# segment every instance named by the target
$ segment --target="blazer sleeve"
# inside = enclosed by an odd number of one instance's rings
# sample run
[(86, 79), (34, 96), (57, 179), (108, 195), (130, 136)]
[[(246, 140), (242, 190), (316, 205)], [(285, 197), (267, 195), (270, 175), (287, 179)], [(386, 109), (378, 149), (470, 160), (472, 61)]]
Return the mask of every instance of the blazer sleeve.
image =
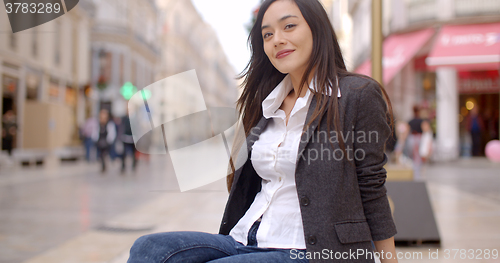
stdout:
[(354, 127), (356, 138), (353, 145), (356, 158), (355, 161), (357, 178), (365, 216), (369, 225), (373, 241), (383, 240), (394, 236), (397, 231), (392, 216), (386, 192), (385, 183), (387, 175), (384, 166), (387, 162), (387, 157), (385, 153), (385, 144), (391, 132), (387, 119), (387, 106), (380, 88), (376, 83), (370, 81), (370, 84), (359, 90), (358, 96), (356, 121)]

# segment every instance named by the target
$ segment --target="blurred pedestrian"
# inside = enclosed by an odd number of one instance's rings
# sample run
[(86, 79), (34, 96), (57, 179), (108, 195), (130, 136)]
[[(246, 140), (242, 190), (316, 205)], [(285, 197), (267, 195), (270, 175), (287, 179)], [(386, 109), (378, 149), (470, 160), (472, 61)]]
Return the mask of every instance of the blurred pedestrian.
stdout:
[(89, 117), (85, 122), (81, 129), (81, 133), (85, 149), (85, 157), (87, 162), (93, 161), (96, 159), (97, 155), (95, 147), (95, 143), (93, 139), (92, 140), (92, 135), (97, 132), (99, 125), (97, 118), (93, 117)]
[[(123, 151), (122, 146), (118, 141), (118, 146), (117, 143), (117, 138), (116, 136), (114, 141), (110, 144), (108, 149), (109, 151), (109, 155), (112, 162), (117, 158), (121, 158), (122, 149)], [(119, 117), (113, 116), (110, 113), (109, 122), (112, 123), (115, 131), (115, 134), (117, 134), (121, 119)]]
[(120, 123), (118, 140), (122, 143), (123, 147), (123, 151), (121, 156), (122, 162), (121, 173), (125, 172), (126, 168), (126, 158), (129, 153), (132, 158), (132, 169), (135, 170), (137, 164), (136, 149), (134, 143), (130, 121), (129, 113), (122, 118)]
[[(171, 232), (148, 235), (137, 239), (130, 252), (129, 263), (144, 262), (281, 262), (333, 262), (333, 253), (349, 254), (349, 250), (396, 254), (393, 235), (397, 234), (385, 188), (386, 172), (383, 168), (387, 161), (384, 151), (385, 143), (391, 132), (387, 117), (392, 114), (389, 98), (383, 87), (371, 78), (347, 71), (341, 50), (328, 16), (319, 0), (267, 0), (262, 3), (249, 37), (250, 48), (252, 55), (244, 76), (243, 92), (237, 103), (247, 140), (242, 140), (244, 152), (250, 154), (241, 167), (234, 167), (227, 180), (229, 196), (218, 234), (195, 232)], [(380, 140), (363, 143), (349, 137), (335, 146), (332, 139), (318, 134), (357, 134), (370, 131), (380, 135)], [(330, 159), (340, 147), (343, 151), (363, 152), (363, 157), (349, 160), (347, 154), (335, 160)], [(368, 256), (361, 256), (345, 262), (372, 263), (375, 258)], [(323, 251), (331, 251), (331, 257), (318, 258), (305, 255), (318, 255)], [(381, 263), (398, 263), (397, 259), (382, 258)], [(328, 151), (328, 156), (310, 156), (311, 151), (322, 154)], [(231, 157), (238, 158), (237, 151)]]
[(410, 128), (410, 134), (409, 132), (408, 142), (411, 152), (411, 157), (413, 164), (413, 176), (415, 180), (421, 180), (421, 172), (422, 160), (420, 154), (420, 143), (422, 132), (422, 125), (423, 119), (420, 118), (420, 109), (418, 105), (415, 105), (413, 108), (414, 117), (410, 120), (408, 124)]
[(421, 134), (422, 132), (422, 128), (421, 123), (422, 125), (423, 120), (420, 116), (420, 108), (418, 105), (414, 105), (413, 108), (413, 117), (408, 123), (410, 127), (410, 134)]
[(100, 158), (101, 162), (101, 171), (104, 172), (106, 171), (106, 155), (109, 154), (109, 147), (114, 141), (116, 137), (116, 131), (115, 124), (109, 120), (109, 112), (105, 109), (101, 109), (99, 116), (99, 124), (98, 128), (94, 133), (92, 137), (99, 151)]
[(479, 113), (478, 105), (475, 105), (470, 111), (467, 117), (466, 122), (466, 127), (471, 136), (472, 140), (472, 156), (480, 156), (482, 152), (482, 134), (485, 129), (485, 125), (483, 120)]
[(9, 156), (10, 156), (12, 155), (12, 151), (14, 147), (14, 143), (17, 132), (17, 124), (16, 117), (13, 111), (14, 110), (7, 110), (3, 116), (2, 121), (2, 150), (6, 150)]
[(423, 163), (426, 163), (430, 158), (432, 154), (433, 144), (433, 134), (430, 123), (428, 121), (424, 120), (421, 125), (422, 131), (422, 132), (419, 149), (419, 154), (421, 158)]
[(407, 144), (407, 140), (409, 135), (410, 129), (408, 123), (400, 121), (396, 123), (396, 129), (395, 131), (397, 139), (394, 151), (395, 159), (396, 163), (399, 164), (404, 164), (408, 163), (408, 157), (409, 155), (407, 150), (404, 149), (408, 149)]

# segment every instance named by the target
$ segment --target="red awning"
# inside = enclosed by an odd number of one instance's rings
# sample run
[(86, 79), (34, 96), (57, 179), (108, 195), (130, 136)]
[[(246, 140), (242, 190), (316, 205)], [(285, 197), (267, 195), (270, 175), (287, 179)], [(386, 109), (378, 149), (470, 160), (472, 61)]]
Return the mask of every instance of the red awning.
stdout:
[(489, 24), (457, 25), (443, 26), (431, 53), (426, 60), (426, 64), (432, 68), (446, 66), (454, 67), (460, 70), (491, 70), (499, 68), (500, 60), (500, 23), (493, 23)]
[[(384, 84), (388, 84), (394, 77), (415, 55), (420, 49), (431, 37), (434, 33), (434, 29), (426, 29), (415, 32), (390, 36), (384, 40), (383, 49), (383, 80)], [(354, 71), (357, 73), (371, 76), (371, 61), (367, 60)]]

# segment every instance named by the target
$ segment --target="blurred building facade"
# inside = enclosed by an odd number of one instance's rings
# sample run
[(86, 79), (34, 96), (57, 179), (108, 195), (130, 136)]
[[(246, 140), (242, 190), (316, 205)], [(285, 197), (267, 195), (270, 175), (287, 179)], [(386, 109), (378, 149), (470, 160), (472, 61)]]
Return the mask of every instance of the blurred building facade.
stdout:
[[(482, 138), (483, 146), (489, 140), (498, 138), (498, 117), (500, 85), (498, 75), (498, 68), (500, 64), (500, 56), (498, 52), (490, 54), (486, 51), (500, 46), (500, 1), (486, 0), (410, 0), (406, 1), (383, 0), (384, 16), (383, 20), (384, 46), (384, 83), (393, 103), (395, 117), (402, 122), (412, 119), (412, 107), (417, 104), (423, 111), (423, 117), (430, 120), (434, 130), (436, 139), (435, 160), (451, 160), (463, 155), (469, 155), (463, 150), (470, 141), (470, 135), (467, 131), (467, 120), (470, 110), (474, 107), (479, 107), (484, 123)], [(356, 72), (369, 75), (371, 67), (369, 60), (371, 45), (371, 0), (349, 0), (349, 10), (353, 23), (352, 41), (354, 65)]]
[[(78, 137), (78, 131), (77, 127), (78, 119), (83, 119), (83, 87), (90, 82), (90, 38), (91, 18), (94, 8), (91, 2), (82, 1), (79, 5), (63, 16), (39, 26), (13, 34), (10, 25), (4, 5), (0, 9), (0, 93), (2, 97), (0, 105), (3, 114), (10, 109), (15, 113), (18, 128), (15, 138), (15, 147), (18, 151), (23, 148), (38, 148), (53, 149), (73, 144)], [(39, 126), (33, 126), (36, 121)]]
[(351, 45), (352, 31), (352, 20), (348, 8), (348, 0), (323, 0), (321, 1), (325, 8), (329, 16), (337, 37), (344, 59), (347, 69), (350, 70), (353, 68), (353, 61), (352, 54), (354, 46)]
[[(9, 110), (14, 110), (18, 127), (15, 146), (19, 149), (37, 149), (44, 152), (53, 149), (59, 149), (78, 144), (78, 128), (88, 117), (97, 116), (98, 110), (107, 108), (115, 118), (126, 115), (127, 100), (121, 93), (122, 86), (129, 82), (139, 90), (161, 79), (189, 70), (196, 69), (207, 107), (233, 107), (237, 98), (236, 75), (217, 39), (215, 32), (203, 21), (190, 0), (175, 1), (161, 0), (81, 0), (78, 5), (65, 15), (37, 27), (13, 34), (3, 4), (0, 11), (0, 87), (2, 115)], [(181, 98), (154, 95), (151, 99), (151, 107), (168, 109), (169, 117), (179, 117), (182, 110), (191, 107), (189, 97)]]
[[(157, 4), (165, 14), (165, 19), (163, 24), (162, 53), (162, 60), (158, 77), (164, 78), (195, 69), (205, 103), (207, 107), (234, 107), (238, 94), (236, 75), (234, 68), (230, 65), (214, 30), (202, 18), (190, 0), (157, 0)], [(200, 97), (195, 91), (186, 89), (172, 94), (165, 94), (152, 99), (152, 104), (161, 105), (163, 120), (172, 120), (182, 116), (189, 112), (197, 112), (200, 106), (195, 103), (186, 103), (195, 100)], [(185, 133), (181, 139), (186, 139), (192, 135)]]
[(114, 117), (120, 117), (126, 114), (127, 101), (119, 92), (125, 83), (129, 82), (138, 89), (142, 89), (155, 81), (158, 67), (161, 61), (161, 37), (160, 24), (163, 17), (156, 4), (153, 0), (138, 1), (134, 0), (93, 0), (96, 10), (93, 22), (91, 43), (92, 49), (91, 59), (92, 63), (91, 83), (92, 93), (88, 98), (91, 102), (89, 111), (89, 115), (96, 116), (98, 111), (103, 108), (108, 109)]
[(163, 46), (162, 64), (160, 68), (162, 78), (195, 69), (202, 88), (207, 105), (214, 107), (227, 106), (234, 106), (237, 94), (236, 83), (236, 73), (228, 61), (215, 32), (209, 24), (205, 23), (200, 15), (193, 5), (192, 0), (157, 0), (159, 5), (165, 13), (165, 20), (163, 26), (164, 31)]

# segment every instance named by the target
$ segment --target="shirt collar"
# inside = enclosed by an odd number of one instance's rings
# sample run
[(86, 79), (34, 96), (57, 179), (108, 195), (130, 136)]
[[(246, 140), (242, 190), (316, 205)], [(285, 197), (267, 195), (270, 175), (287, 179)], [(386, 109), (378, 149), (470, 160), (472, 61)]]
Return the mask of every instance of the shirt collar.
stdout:
[[(273, 116), (284, 100), (285, 98), (290, 92), (293, 88), (291, 82), (291, 78), (288, 73), (285, 77), (273, 90), (265, 99), (262, 103), (263, 114), (265, 118), (269, 118)], [(317, 79), (314, 77), (310, 84), (305, 97), (303, 98), (308, 98), (310, 95), (310, 90), (313, 90), (314, 88), (313, 82)], [(322, 93), (331, 97), (332, 91), (331, 87), (325, 92)], [(339, 87), (337, 96), (340, 98), (341, 96), (340, 89)], [(337, 87), (338, 85), (338, 77), (337, 79)]]

